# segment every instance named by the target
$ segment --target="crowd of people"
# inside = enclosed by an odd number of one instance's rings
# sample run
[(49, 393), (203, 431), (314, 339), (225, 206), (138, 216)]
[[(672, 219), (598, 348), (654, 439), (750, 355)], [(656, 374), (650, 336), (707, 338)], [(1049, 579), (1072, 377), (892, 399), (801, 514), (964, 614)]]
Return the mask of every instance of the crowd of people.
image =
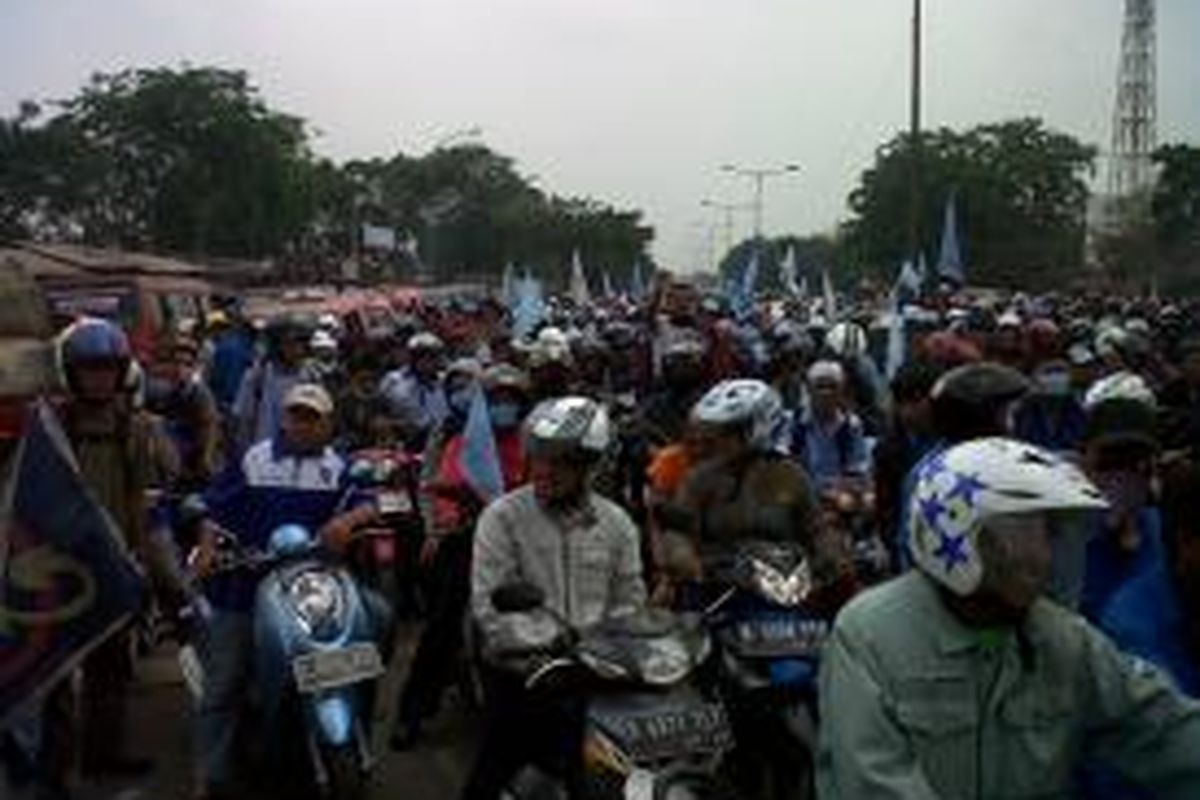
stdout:
[[(142, 369), (117, 326), (94, 318), (75, 322), (58, 339), (67, 397), (59, 409), (84, 478), (117, 522), (166, 608), (180, 606), (188, 583), (200, 580), (215, 611), (208, 623), (204, 696), (194, 715), (199, 797), (236, 797), (234, 737), (250, 672), (253, 582), (242, 576), (212, 576), (219, 530), (260, 546), (282, 524), (304, 524), (336, 552), (379, 511), (350, 481), (351, 454), (385, 444), (420, 458), (420, 613), (426, 623), (396, 711), (391, 747), (416, 749), (463, 657), (464, 616), (476, 624), (487, 703), (480, 753), (463, 790), (467, 798), (495, 798), (538, 752), (572, 749), (579, 737), (578, 710), (533, 699), (503, 653), (522, 630), (492, 605), (494, 591), (515, 579), (537, 584), (556, 614), (580, 628), (646, 604), (683, 607), (704, 575), (705, 549), (742, 538), (797, 542), (805, 551), (834, 627), (821, 666), (816, 788), (824, 798), (1199, 797), (1200, 788), (1200, 494), (1200, 307), (1102, 296), (940, 294), (892, 307), (845, 299), (842, 313), (803, 301), (764, 301), (745, 319), (685, 280), (663, 275), (649, 301), (550, 302), (537, 328), (517, 337), (500, 303), (462, 300), (403, 316), (390, 339), (355, 338), (334, 318), (245, 320), (234, 302), (170, 336)], [(37, 746), (10, 746), (51, 796), (67, 797), (77, 757), (88, 775), (149, 770), (147, 744), (120, 736), (128, 651), (118, 635), (83, 663), (83, 737), (71, 733), (73, 688), (65, 684), (44, 703)], [(502, 493), (484, 497), (469, 472), (467, 422), (483, 397)], [(380, 621), (413, 610), (386, 597)], [(201, 521), (181, 525), (182, 506)]]

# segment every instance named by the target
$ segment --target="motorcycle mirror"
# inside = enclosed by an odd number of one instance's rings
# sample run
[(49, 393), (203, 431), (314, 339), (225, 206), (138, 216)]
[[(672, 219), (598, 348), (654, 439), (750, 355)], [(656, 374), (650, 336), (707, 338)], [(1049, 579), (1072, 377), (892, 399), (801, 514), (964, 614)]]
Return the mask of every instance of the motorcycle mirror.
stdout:
[(544, 592), (536, 585), (526, 582), (520, 582), (505, 585), (493, 590), (491, 597), (492, 603), (496, 610), (502, 613), (517, 613), (531, 611), (543, 606), (546, 598)]
[(181, 502), (178, 509), (180, 526), (184, 527), (196, 524), (206, 518), (208, 514), (207, 506), (203, 498), (198, 494), (188, 494)]

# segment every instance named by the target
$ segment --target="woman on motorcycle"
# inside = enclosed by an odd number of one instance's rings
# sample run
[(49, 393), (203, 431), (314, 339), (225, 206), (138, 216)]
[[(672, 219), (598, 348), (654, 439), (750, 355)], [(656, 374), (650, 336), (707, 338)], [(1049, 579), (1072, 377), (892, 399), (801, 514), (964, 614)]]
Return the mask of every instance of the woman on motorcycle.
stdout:
[[(469, 597), (472, 529), (487, 498), (478, 496), (466, 480), (463, 469), (464, 435), (460, 426), (432, 456), (432, 470), (423, 492), (429, 499), (426, 536), (421, 555), (422, 564), (430, 571), (430, 610), (401, 698), (390, 745), (396, 750), (410, 749), (420, 737), (422, 719), (436, 712), (444, 688), (454, 676), (456, 656), (461, 648), (463, 619)], [(446, 387), (452, 409), (461, 402), (459, 392), (465, 392), (469, 398), (483, 387), (505, 489), (517, 487), (524, 479), (520, 426), (529, 404), (529, 382), (525, 373), (509, 364), (493, 365), (482, 374), (481, 382)]]

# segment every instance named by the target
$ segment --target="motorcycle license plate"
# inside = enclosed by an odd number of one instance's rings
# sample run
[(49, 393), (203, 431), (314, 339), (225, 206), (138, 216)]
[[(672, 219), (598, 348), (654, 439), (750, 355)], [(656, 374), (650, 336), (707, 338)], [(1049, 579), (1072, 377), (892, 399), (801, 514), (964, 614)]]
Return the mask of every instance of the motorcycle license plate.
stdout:
[(736, 623), (734, 630), (738, 644), (747, 651), (784, 652), (796, 655), (818, 655), (829, 630), (828, 624), (820, 620), (803, 619), (781, 616), (744, 620)]
[(384, 515), (410, 514), (414, 507), (408, 494), (404, 492), (400, 492), (386, 491), (379, 494), (377, 501), (379, 512)]
[(641, 762), (674, 757), (682, 754), (722, 752), (731, 745), (731, 736), (724, 710), (720, 705), (705, 703), (687, 708), (666, 710), (658, 713), (621, 715), (603, 722), (614, 733), (635, 760)]
[(361, 643), (335, 650), (318, 651), (302, 655), (292, 660), (292, 671), (299, 691), (307, 694), (335, 688), (377, 678), (385, 671), (378, 649), (372, 643)]

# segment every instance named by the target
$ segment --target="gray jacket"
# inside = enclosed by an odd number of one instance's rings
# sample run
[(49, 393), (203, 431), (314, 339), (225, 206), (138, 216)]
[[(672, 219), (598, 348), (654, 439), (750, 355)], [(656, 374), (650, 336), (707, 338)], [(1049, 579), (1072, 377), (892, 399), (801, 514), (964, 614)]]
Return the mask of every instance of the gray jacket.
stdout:
[(646, 595), (643, 579), (637, 528), (623, 509), (597, 494), (590, 494), (583, 510), (566, 518), (549, 514), (537, 503), (531, 486), (525, 486), (503, 496), (487, 506), (477, 522), (472, 569), (472, 612), (483, 633), (485, 654), (508, 652), (521, 645), (528, 615), (497, 613), (490, 598), (495, 588), (515, 582), (530, 582), (545, 591), (548, 607), (578, 629), (643, 606)]
[(1179, 695), (1156, 669), (1117, 650), (1111, 642), (1077, 615), (1043, 599), (1034, 606), (1021, 631), (987, 637), (964, 626), (946, 609), (933, 583), (914, 571), (855, 599), (839, 616), (823, 659), (820, 691), (822, 723), (817, 785), (822, 800), (1054, 800), (1074, 797), (1073, 777), (1085, 759), (1113, 766), (1166, 800), (1200, 798), (1200, 705)]

